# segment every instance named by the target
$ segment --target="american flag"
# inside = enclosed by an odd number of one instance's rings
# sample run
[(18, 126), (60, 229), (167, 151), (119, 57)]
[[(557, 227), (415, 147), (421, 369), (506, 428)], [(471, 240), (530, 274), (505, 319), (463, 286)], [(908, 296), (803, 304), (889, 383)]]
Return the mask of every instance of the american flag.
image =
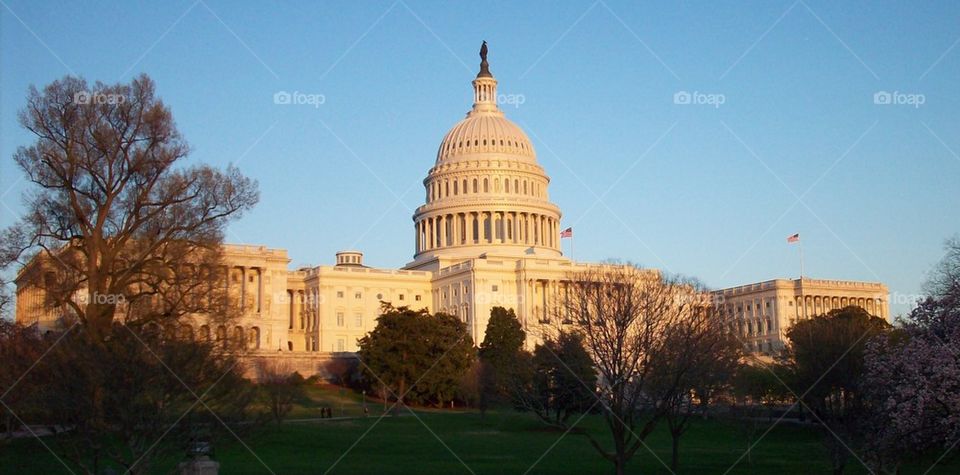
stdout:
[(800, 238), (799, 232), (788, 237), (787, 240), (788, 243), (792, 243), (799, 242)]
[(568, 227), (568, 228), (564, 230), (560, 233), (560, 237), (563, 238), (572, 238), (573, 236), (573, 232), (572, 227)]

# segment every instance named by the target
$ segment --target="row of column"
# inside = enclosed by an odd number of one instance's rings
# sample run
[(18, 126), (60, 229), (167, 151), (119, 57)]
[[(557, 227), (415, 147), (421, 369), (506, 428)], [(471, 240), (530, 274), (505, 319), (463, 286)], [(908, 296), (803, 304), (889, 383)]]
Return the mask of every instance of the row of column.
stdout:
[(887, 318), (887, 313), (882, 299), (876, 298), (805, 295), (806, 296), (796, 298), (797, 317), (811, 317), (815, 315), (822, 315), (832, 310), (841, 308), (852, 305), (859, 306), (871, 314), (883, 318)]
[(424, 218), (415, 224), (416, 238), (416, 249), (417, 253), (445, 247), (467, 244), (499, 243), (533, 245), (556, 248), (559, 237), (559, 223), (554, 217), (531, 213), (524, 213), (496, 211), (492, 212), (476, 212), (449, 214)]
[[(465, 178), (461, 181), (456, 178), (450, 180), (446, 179), (442, 181), (438, 179), (433, 180), (427, 187), (426, 201), (430, 203), (438, 199), (461, 195), (484, 193), (509, 193), (537, 197), (541, 197), (541, 184), (533, 180), (514, 178), (507, 176), (501, 181), (501, 177), (495, 177), (491, 186), (490, 179), (486, 177), (481, 179), (473, 178), (469, 181)], [(467, 185), (472, 183), (472, 189)]]
[[(238, 296), (238, 307), (245, 313), (249, 311), (257, 314), (262, 313), (264, 288), (264, 281), (263, 277), (264, 269), (259, 267), (254, 267), (234, 266), (231, 275), (227, 276), (226, 282), (229, 298), (231, 290), (230, 290), (234, 276), (238, 276), (239, 283)], [(248, 276), (254, 277), (253, 285), (248, 286)], [(252, 292), (249, 291), (249, 287), (253, 287)]]
[(288, 329), (311, 330), (316, 330), (319, 326), (319, 317), (316, 305), (318, 294), (316, 291), (311, 292), (309, 300), (307, 294), (302, 290), (287, 290), (289, 302)]

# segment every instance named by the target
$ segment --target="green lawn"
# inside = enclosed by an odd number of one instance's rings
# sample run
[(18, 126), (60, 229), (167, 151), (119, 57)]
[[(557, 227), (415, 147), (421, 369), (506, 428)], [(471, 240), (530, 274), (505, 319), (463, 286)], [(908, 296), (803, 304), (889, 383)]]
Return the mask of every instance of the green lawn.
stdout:
[[(294, 420), (317, 417), (320, 406), (332, 406), (335, 415), (362, 416), (361, 395), (334, 389), (311, 388), (306, 399), (295, 410), (291, 420), (280, 426), (270, 426), (244, 438), (243, 444), (236, 440), (219, 442), (215, 450), (223, 474), (305, 474), (309, 473), (376, 474), (523, 473), (571, 473), (610, 473), (610, 465), (596, 454), (583, 436), (574, 432), (567, 435), (547, 429), (530, 416), (507, 411), (489, 413), (485, 419), (470, 411), (419, 410), (416, 417), (407, 413), (378, 420), (383, 404), (367, 403), (372, 416), (343, 420)], [(782, 425), (769, 432), (753, 450), (750, 464), (745, 457), (728, 473), (785, 475), (829, 472), (817, 432), (810, 428)], [(697, 421), (682, 441), (681, 473), (725, 473), (744, 452), (747, 442), (741, 430), (720, 421)], [(68, 473), (37, 440), (20, 440), (0, 446), (0, 473)], [(670, 473), (662, 463), (669, 463), (670, 445), (666, 431), (658, 430), (646, 440), (653, 452), (642, 449), (630, 464), (631, 473)], [(600, 416), (588, 416), (577, 426), (598, 435), (606, 434)], [(905, 468), (904, 473), (922, 473), (935, 461), (936, 456)], [(960, 465), (954, 460), (950, 465), (938, 466), (932, 473), (958, 473)], [(849, 473), (867, 473), (856, 460), (851, 460)], [(171, 464), (167, 468), (156, 473), (170, 473)]]

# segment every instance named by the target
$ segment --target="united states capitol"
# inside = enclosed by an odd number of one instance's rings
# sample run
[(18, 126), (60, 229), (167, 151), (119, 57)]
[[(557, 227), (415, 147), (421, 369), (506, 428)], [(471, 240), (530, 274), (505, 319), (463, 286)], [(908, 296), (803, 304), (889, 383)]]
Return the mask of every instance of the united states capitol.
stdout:
[[(482, 341), (492, 307), (513, 308), (527, 331), (551, 319), (551, 303), (564, 294), (565, 281), (572, 272), (600, 264), (575, 262), (561, 250), (562, 214), (560, 207), (549, 199), (550, 176), (538, 163), (534, 146), (523, 130), (505, 116), (498, 104), (497, 81), (491, 72), (484, 49), (479, 72), (472, 81), (472, 109), (444, 135), (424, 180), (425, 201), (413, 214), (414, 259), (398, 270), (366, 266), (359, 250), (338, 251), (334, 264), (289, 270), (290, 258), (285, 249), (262, 246), (225, 244), (227, 286), (241, 308), (242, 318), (230, 327), (210, 325), (199, 317), (172, 330), (201, 337), (244, 340), (252, 351), (262, 354), (283, 354), (308, 363), (357, 351), (357, 340), (373, 329), (383, 302), (459, 316), (476, 343)], [(858, 305), (873, 314), (889, 319), (887, 287), (881, 283), (802, 278), (776, 279), (713, 291), (729, 308), (748, 351), (770, 355), (783, 348), (786, 331), (796, 320), (850, 305)], [(28, 265), (17, 277), (17, 322), (51, 332), (63, 327), (65, 315), (44, 306), (43, 291), (30, 283)]]

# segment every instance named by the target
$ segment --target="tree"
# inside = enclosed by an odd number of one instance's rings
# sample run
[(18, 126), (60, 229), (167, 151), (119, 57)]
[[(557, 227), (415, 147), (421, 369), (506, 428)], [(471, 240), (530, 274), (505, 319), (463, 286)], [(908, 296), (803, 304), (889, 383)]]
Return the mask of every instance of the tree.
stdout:
[(940, 297), (945, 297), (951, 294), (953, 290), (960, 285), (960, 235), (955, 235), (945, 241), (944, 247), (945, 251), (944, 256), (929, 274), (925, 283), (924, 287), (928, 295), (935, 298)]
[(62, 316), (62, 339), (28, 376), (40, 390), (31, 395), (38, 405), (38, 416), (55, 427), (70, 427), (71, 432), (57, 436), (62, 454), (89, 473), (99, 473), (105, 463), (119, 465), (134, 473), (146, 472), (154, 458), (194, 437), (192, 429), (242, 418), (251, 397), (236, 358), (242, 347), (227, 347), (204, 337), (194, 339), (186, 325), (198, 318), (225, 324), (239, 315), (240, 307), (231, 301), (222, 259), (223, 231), (230, 224), (258, 201), (257, 184), (230, 166), (224, 172), (206, 165), (183, 166), (189, 148), (174, 124), (172, 113), (156, 95), (153, 81), (144, 74), (127, 84), (89, 86), (83, 78), (65, 77), (39, 91), (32, 86), (18, 121), (36, 140), (18, 148), (13, 157), (31, 185), (25, 193), (26, 214), (0, 234), (0, 264), (25, 263), (19, 276), (26, 290), (41, 292), (46, 308)]
[(294, 402), (305, 397), (306, 393), (304, 389), (305, 379), (297, 372), (292, 370), (290, 365), (280, 360), (260, 359), (257, 363), (257, 381), (259, 385), (260, 395), (264, 403), (268, 406), (271, 416), (276, 423), (280, 424), (293, 407)]
[[(3, 404), (0, 408), (0, 433), (9, 434), (20, 428), (22, 418), (29, 418), (36, 414), (35, 394), (40, 389), (35, 378), (28, 378), (31, 367), (49, 347), (50, 342), (44, 340), (33, 330), (0, 317), (0, 378), (0, 400)], [(16, 408), (16, 414), (7, 409), (10, 407)]]
[[(8, 289), (8, 282), (0, 275), (0, 321), (6, 318), (12, 303), (12, 299)], [(4, 266), (0, 266), (0, 270), (1, 272)]]
[(732, 399), (730, 403), (730, 414), (733, 424), (745, 438), (747, 463), (752, 464), (752, 451), (757, 437), (761, 430), (769, 426), (771, 412), (763, 406), (792, 400), (792, 396), (782, 382), (787, 378), (784, 367), (779, 365), (766, 366), (760, 364), (743, 364), (737, 367), (730, 382), (730, 388)]
[(563, 428), (572, 414), (589, 412), (596, 403), (595, 389), (597, 384), (597, 378), (592, 361), (584, 346), (584, 337), (578, 333), (570, 331), (562, 331), (554, 338), (549, 338), (535, 348), (532, 360), (533, 376), (528, 390), (529, 395), (525, 400), (524, 409), (531, 410), (543, 421)]
[(358, 356), (365, 376), (368, 380), (384, 386), (386, 396), (392, 396), (397, 405), (405, 405), (408, 401), (416, 403), (433, 403), (440, 407), (457, 393), (462, 378), (476, 359), (476, 352), (464, 324), (455, 317), (440, 313), (432, 316), (426, 309), (412, 310), (407, 307), (394, 308), (388, 304), (383, 304), (375, 329), (359, 340)]
[(40, 389), (32, 394), (40, 409), (39, 420), (49, 425), (57, 433), (56, 446), (60, 455), (90, 474), (99, 474), (110, 465), (132, 474), (152, 473), (154, 462), (193, 449), (190, 445), (201, 432), (206, 443), (234, 433), (243, 433), (251, 426), (240, 423), (247, 419), (247, 410), (255, 393), (245, 379), (235, 353), (214, 342), (171, 336), (152, 328), (133, 329), (117, 322), (108, 343), (99, 342), (85, 334), (87, 327), (79, 326), (67, 333), (28, 376)]
[(803, 403), (826, 429), (824, 439), (830, 455), (834, 473), (841, 474), (850, 455), (848, 445), (862, 436), (861, 422), (865, 420), (864, 392), (861, 386), (865, 360), (864, 355), (867, 342), (873, 337), (880, 335), (889, 330), (890, 326), (884, 319), (871, 315), (860, 307), (848, 306), (805, 320), (801, 320), (788, 329), (786, 335), (790, 342), (788, 357), (792, 387), (806, 389), (799, 395)]
[[(86, 335), (101, 341), (111, 332), (118, 307), (131, 311), (127, 319), (150, 317), (173, 319), (196, 310), (184, 297), (209, 282), (206, 275), (220, 268), (219, 255), (225, 226), (251, 208), (259, 200), (256, 184), (231, 166), (224, 173), (207, 165), (177, 166), (190, 150), (175, 126), (171, 112), (155, 94), (154, 82), (143, 74), (129, 83), (110, 86), (98, 82), (91, 89), (83, 79), (68, 77), (53, 82), (41, 92), (31, 86), (25, 108), (19, 113), (19, 123), (36, 137), (35, 143), (17, 149), (14, 159), (33, 187), (25, 196), (28, 211), (21, 221), (4, 232), (10, 247), (27, 254), (38, 250), (43, 270), (33, 282), (43, 289), (51, 307), (63, 307), (87, 328)], [(154, 311), (138, 314), (138, 307), (148, 299)]]
[(566, 322), (583, 336), (584, 343), (598, 378), (597, 391), (606, 424), (610, 431), (613, 447), (609, 448), (598, 439), (586, 434), (592, 446), (613, 465), (617, 474), (625, 473), (627, 463), (644, 444), (643, 440), (652, 432), (665, 412), (656, 395), (673, 392), (653, 391), (653, 371), (661, 353), (666, 350), (667, 334), (670, 327), (689, 315), (695, 306), (702, 305), (702, 300), (695, 297), (700, 293), (689, 284), (629, 265), (605, 265), (570, 274), (566, 279), (569, 283), (558, 304), (557, 324)]
[(513, 309), (508, 310), (498, 306), (491, 309), (491, 314), (479, 352), (480, 363), (479, 370), (479, 403), (482, 414), (491, 402), (501, 402), (510, 400), (512, 388), (516, 386), (516, 380), (523, 378), (521, 360), (525, 356), (524, 344), (526, 335)]
[(871, 461), (878, 470), (895, 469), (904, 458), (918, 455), (930, 450), (945, 450), (960, 442), (960, 247), (954, 238), (947, 244), (948, 252), (931, 276), (927, 286), (931, 294), (914, 309), (905, 320), (899, 321), (899, 329), (871, 340), (866, 349), (864, 385), (871, 411), (867, 448)]
[(688, 429), (692, 416), (699, 410), (704, 410), (715, 393), (728, 387), (737, 368), (742, 354), (742, 345), (734, 334), (727, 330), (729, 322), (723, 306), (717, 306), (705, 298), (709, 294), (696, 283), (690, 282), (691, 288), (699, 292), (683, 292), (678, 298), (694, 298), (694, 303), (684, 317), (680, 318), (665, 330), (662, 350), (655, 353), (651, 382), (651, 387), (659, 402), (672, 439), (671, 471), (679, 471), (679, 450), (681, 437)]

